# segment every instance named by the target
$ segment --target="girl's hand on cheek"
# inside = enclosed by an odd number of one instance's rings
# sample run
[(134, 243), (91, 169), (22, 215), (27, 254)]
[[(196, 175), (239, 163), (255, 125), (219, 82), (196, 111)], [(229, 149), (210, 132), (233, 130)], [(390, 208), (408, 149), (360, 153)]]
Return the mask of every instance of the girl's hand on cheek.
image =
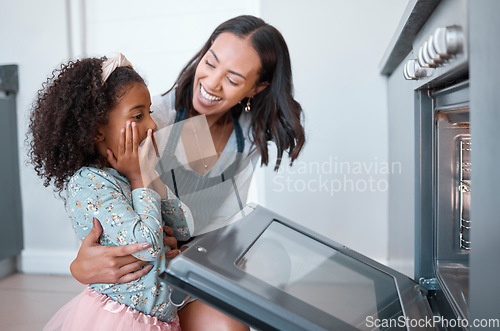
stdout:
[[(139, 157), (140, 167), (142, 171), (143, 180), (147, 181), (147, 177), (151, 180), (157, 176), (155, 169), (156, 161), (157, 163), (158, 153), (156, 143), (153, 130), (149, 128), (146, 139), (145, 138), (144, 143), (139, 148)], [(145, 182), (144, 184), (146, 185), (150, 184)]]
[(146, 137), (143, 144), (139, 148), (139, 156), (142, 179), (144, 184), (147, 187), (156, 191), (160, 196), (162, 200), (168, 199), (168, 192), (164, 183), (160, 179), (158, 174), (155, 169), (155, 167), (159, 157), (158, 149), (154, 132), (152, 129), (149, 129)]
[(137, 131), (137, 128), (134, 122), (127, 122), (126, 127), (121, 129), (117, 153), (115, 156), (112, 151), (108, 149), (107, 154), (109, 163), (111, 164), (113, 168), (128, 178), (133, 189), (143, 187), (141, 172), (139, 162), (139, 155), (138, 151), (139, 143), (139, 135)]

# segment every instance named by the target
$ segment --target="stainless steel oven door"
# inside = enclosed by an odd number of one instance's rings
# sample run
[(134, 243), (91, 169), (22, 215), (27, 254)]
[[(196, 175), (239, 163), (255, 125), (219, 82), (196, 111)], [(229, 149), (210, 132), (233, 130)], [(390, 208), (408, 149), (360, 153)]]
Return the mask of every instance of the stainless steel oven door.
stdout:
[(286, 219), (275, 213), (258, 205), (249, 205), (242, 210), (238, 221), (222, 229), (206, 234), (170, 263), (161, 280), (173, 285), (175, 289), (205, 302), (255, 328), (265, 330), (299, 330), (402, 329), (426, 329), (425, 321), (432, 320), (432, 312), (426, 299), (416, 282), (404, 275)]

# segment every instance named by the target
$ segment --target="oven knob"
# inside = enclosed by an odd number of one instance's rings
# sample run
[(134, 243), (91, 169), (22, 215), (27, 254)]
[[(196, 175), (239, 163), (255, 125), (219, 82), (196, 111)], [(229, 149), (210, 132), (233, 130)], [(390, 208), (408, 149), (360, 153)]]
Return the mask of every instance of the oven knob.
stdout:
[(430, 67), (428, 63), (427, 64), (424, 58), (424, 45), (419, 48), (419, 49), (417, 57), (418, 64), (423, 68), (430, 68)]
[(433, 43), (434, 37), (435, 36), (431, 35), (427, 43), (427, 54), (430, 59), (434, 62), (435, 66), (438, 66), (442, 61), (439, 55), (434, 48), (434, 41)]
[[(410, 60), (405, 64), (404, 69), (404, 75), (405, 79), (409, 80), (413, 80), (418, 78), (415, 75), (414, 64), (412, 63), (416, 60)], [(411, 68), (413, 69), (410, 69)]]
[(408, 70), (408, 65), (410, 61), (409, 61), (404, 65), (403, 70), (404, 77), (407, 81), (408, 80), (416, 79), (416, 77), (413, 77), (413, 78), (409, 75)]
[(419, 49), (417, 58), (419, 65), (423, 68), (432, 68), (436, 66), (436, 64), (434, 60), (428, 55), (428, 42), (426, 41)]
[(426, 41), (423, 46), (423, 58), (426, 63), (432, 68), (437, 66), (437, 64), (434, 60), (429, 54), (429, 46), (430, 46), (428, 41)]
[(447, 58), (451, 55), (455, 54), (461, 51), (463, 46), (464, 40), (462, 30), (459, 26), (450, 26), (449, 27), (441, 28), (436, 29), (433, 36), (433, 43), (434, 49), (439, 55), (441, 59)]
[(404, 67), (404, 77), (408, 80), (415, 80), (420, 78), (423, 77), (429, 76), (427, 71), (425, 70), (427, 69), (422, 68), (418, 62), (418, 60), (412, 59), (407, 62)]

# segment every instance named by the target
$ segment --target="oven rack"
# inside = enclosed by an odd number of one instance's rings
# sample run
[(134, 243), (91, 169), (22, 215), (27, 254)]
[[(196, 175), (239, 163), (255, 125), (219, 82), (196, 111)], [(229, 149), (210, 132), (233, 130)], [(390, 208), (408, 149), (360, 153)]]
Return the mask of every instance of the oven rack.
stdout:
[[(471, 185), (470, 181), (471, 165), (470, 159), (471, 145), (470, 137), (469, 139), (464, 137), (459, 140), (459, 183), (458, 187), (459, 195), (459, 218), (460, 222), (459, 237), (460, 249), (470, 250), (471, 244), (470, 238), (471, 220), (469, 219), (470, 211), (470, 201)], [(464, 199), (466, 194), (468, 199)], [(463, 216), (467, 214), (467, 217)]]

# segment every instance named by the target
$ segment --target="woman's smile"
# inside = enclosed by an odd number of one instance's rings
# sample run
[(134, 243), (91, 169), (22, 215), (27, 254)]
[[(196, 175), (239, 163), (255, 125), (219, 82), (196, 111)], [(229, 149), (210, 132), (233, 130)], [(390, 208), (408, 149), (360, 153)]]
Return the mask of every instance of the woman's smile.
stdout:
[(200, 96), (206, 100), (206, 102), (213, 103), (220, 101), (222, 98), (215, 96), (207, 92), (203, 86), (203, 85), (200, 84)]

